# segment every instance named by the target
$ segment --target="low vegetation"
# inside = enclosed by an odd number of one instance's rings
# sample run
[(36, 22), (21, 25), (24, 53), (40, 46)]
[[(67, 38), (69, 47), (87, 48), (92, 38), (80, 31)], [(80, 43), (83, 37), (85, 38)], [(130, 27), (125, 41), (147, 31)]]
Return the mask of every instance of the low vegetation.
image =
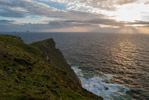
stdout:
[(8, 35), (0, 35), (0, 100), (102, 100), (102, 98), (95, 95), (89, 92), (82, 88), (79, 80), (72, 70), (63, 57), (63, 56), (59, 50), (55, 48), (55, 44), (53, 40), (54, 39), (50, 39), (34, 43), (30, 45), (28, 44), (23, 43), (21, 39), (17, 37)]

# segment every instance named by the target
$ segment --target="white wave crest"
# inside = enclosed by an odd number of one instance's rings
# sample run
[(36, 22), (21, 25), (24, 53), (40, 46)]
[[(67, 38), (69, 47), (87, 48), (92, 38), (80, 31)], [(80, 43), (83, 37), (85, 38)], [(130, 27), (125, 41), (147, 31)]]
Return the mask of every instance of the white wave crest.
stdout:
[(115, 84), (103, 82), (103, 80), (108, 80), (114, 77), (113, 76), (113, 75), (106, 74), (101, 76), (95, 75), (90, 78), (85, 78), (85, 75), (80, 68), (76, 66), (72, 66), (72, 68), (76, 74), (77, 74), (80, 79), (82, 83), (82, 87), (91, 92), (99, 96), (101, 96), (105, 99), (103, 100), (132, 100), (132, 98), (125, 93), (130, 90), (130, 89), (123, 85), (117, 84)]

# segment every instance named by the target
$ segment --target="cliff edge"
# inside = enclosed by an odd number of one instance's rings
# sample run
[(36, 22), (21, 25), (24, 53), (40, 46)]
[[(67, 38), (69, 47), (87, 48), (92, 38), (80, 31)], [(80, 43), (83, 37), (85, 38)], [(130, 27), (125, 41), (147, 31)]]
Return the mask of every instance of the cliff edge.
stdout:
[(55, 48), (55, 44), (53, 40), (54, 39), (50, 39), (34, 43), (31, 44), (31, 45), (23, 43), (20, 39), (14, 36), (6, 35), (0, 35), (0, 100), (102, 100), (102, 98), (95, 95), (87, 91), (80, 86), (80, 82), (79, 80), (73, 71), (67, 63), (59, 50)]
[(60, 50), (58, 49), (56, 49), (54, 40), (51, 38), (49, 39), (37, 42), (30, 44), (32, 45), (38, 48), (39, 48), (41, 54), (44, 55), (45, 61), (46, 59), (49, 63), (50, 61), (52, 65), (53, 64), (54, 67), (59, 69), (65, 72), (67, 73), (64, 73), (68, 76), (66, 77), (69, 77), (75, 82), (79, 85), (81, 86), (81, 83), (78, 77), (77, 76), (68, 64), (64, 58)]

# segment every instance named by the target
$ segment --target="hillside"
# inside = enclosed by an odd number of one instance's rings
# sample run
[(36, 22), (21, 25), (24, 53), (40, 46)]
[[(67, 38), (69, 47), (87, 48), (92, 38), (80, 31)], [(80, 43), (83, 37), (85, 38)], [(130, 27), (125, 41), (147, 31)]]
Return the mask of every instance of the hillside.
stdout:
[(53, 40), (54, 39), (50, 39), (34, 43), (30, 45), (28, 44), (23, 43), (20, 38), (14, 36), (4, 35), (0, 35), (0, 100), (102, 100), (102, 98), (95, 95), (83, 89), (80, 85), (81, 85), (79, 80), (73, 71), (67, 63), (63, 57), (63, 56), (59, 50), (55, 48), (55, 44)]

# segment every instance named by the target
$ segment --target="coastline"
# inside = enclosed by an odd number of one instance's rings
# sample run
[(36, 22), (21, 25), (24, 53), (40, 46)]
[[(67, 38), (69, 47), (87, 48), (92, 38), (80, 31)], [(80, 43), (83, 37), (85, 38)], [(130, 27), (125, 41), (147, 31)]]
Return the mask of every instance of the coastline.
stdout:
[(6, 35), (0, 35), (0, 66), (1, 64), (0, 71), (0, 87), (1, 91), (0, 95), (0, 99), (5, 100), (37, 100), (103, 100), (103, 98), (95, 95), (92, 93), (84, 89), (80, 86), (80, 82), (77, 76), (62, 56), (61, 52), (56, 48), (55, 47), (55, 43), (52, 39), (48, 39), (43, 41), (37, 42), (33, 45), (26, 44), (24, 43), (19, 39), (14, 36)]

